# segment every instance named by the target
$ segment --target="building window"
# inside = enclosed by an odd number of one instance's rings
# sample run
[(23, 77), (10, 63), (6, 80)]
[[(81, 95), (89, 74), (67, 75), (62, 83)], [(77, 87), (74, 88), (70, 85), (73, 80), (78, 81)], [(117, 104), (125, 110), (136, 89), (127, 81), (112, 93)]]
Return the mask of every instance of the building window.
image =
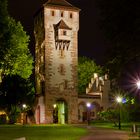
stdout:
[(65, 57), (64, 52), (64, 50), (62, 49), (60, 49), (60, 58), (64, 58)]
[(64, 72), (64, 66), (62, 65), (60, 65), (60, 72), (63, 76)]
[(65, 37), (67, 34), (67, 33), (64, 29), (63, 34)]
[(71, 12), (70, 14), (70, 18), (73, 18), (73, 14)]
[(66, 80), (64, 80), (64, 89), (67, 89), (68, 87), (68, 81)]
[(59, 73), (62, 75), (66, 74), (65, 73), (65, 69), (63, 64), (60, 64), (60, 65), (58, 69)]
[(51, 15), (54, 16), (55, 14), (55, 12), (53, 11), (51, 11)]
[(61, 15), (62, 18), (64, 16), (64, 12), (62, 10), (60, 15)]

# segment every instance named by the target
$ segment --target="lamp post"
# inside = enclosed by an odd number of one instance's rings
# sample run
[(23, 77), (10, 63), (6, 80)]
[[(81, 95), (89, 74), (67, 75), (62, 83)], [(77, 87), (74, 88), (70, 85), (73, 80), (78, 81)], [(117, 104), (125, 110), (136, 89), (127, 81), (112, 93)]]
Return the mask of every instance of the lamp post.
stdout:
[(87, 122), (89, 126), (90, 123), (90, 110), (91, 104), (89, 103), (86, 104), (87, 108)]
[(27, 105), (25, 104), (22, 105), (23, 109), (23, 114), (22, 118), (23, 122), (22, 123), (23, 125), (27, 123), (27, 118), (26, 113)]
[(58, 123), (58, 119), (57, 106), (55, 103), (53, 106), (54, 107), (53, 114), (53, 121), (54, 123)]
[(121, 110), (120, 106), (122, 102), (122, 97), (119, 97), (119, 95), (116, 99), (117, 102), (119, 106), (119, 116), (118, 121), (119, 119), (119, 131), (121, 128)]

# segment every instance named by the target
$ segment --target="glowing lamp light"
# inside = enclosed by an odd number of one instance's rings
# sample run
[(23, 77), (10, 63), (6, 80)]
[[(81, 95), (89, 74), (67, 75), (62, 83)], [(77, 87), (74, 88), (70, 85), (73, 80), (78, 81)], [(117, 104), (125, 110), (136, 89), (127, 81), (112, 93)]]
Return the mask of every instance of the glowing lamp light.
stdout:
[(123, 99), (121, 98), (123, 97), (117, 97), (116, 100), (118, 103), (121, 103)]
[(22, 108), (27, 108), (27, 105), (25, 104), (21, 105), (24, 107)]
[(138, 89), (140, 89), (140, 81), (139, 81), (135, 84), (137, 84)]
[(88, 103), (85, 105), (89, 108), (91, 105), (92, 104)]
[(56, 108), (56, 104), (54, 104), (53, 107)]

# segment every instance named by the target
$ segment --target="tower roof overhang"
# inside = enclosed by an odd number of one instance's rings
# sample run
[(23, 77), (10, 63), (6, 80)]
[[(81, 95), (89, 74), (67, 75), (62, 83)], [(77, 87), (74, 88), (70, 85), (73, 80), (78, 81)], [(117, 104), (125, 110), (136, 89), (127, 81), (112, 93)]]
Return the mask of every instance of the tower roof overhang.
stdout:
[(53, 26), (57, 29), (64, 29), (71, 30), (71, 28), (67, 25), (66, 24), (63, 20), (59, 20), (61, 21), (57, 24)]
[(65, 0), (48, 0), (44, 5), (44, 7), (55, 8), (60, 8), (70, 10), (76, 11), (80, 11), (80, 9), (74, 6)]

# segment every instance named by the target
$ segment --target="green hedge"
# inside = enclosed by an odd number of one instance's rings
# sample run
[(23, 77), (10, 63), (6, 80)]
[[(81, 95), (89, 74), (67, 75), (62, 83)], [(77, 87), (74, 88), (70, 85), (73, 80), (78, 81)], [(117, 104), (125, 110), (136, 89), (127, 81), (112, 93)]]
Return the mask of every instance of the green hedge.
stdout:
[(0, 115), (0, 124), (6, 124), (7, 123), (6, 119), (6, 115), (5, 114), (1, 114), (3, 115)]

